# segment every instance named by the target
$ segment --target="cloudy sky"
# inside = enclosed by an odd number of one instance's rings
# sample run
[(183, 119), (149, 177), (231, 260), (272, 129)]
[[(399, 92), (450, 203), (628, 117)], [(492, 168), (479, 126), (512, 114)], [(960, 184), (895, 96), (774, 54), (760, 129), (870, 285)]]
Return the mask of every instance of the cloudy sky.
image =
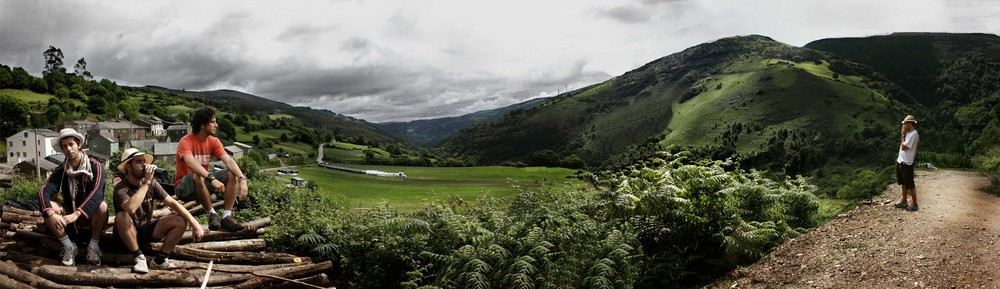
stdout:
[(191, 1), (60, 0), (52, 1), (0, 0), (0, 64), (23, 67), (38, 77), (43, 67), (42, 52), (51, 45), (62, 49), (69, 70), (83, 56), (96, 79), (106, 78), (128, 85), (152, 85), (191, 90), (233, 89), (292, 104), (326, 109), (375, 122), (398, 121), (458, 115), (500, 107), (597, 83), (691, 46), (735, 35), (761, 34), (798, 47), (822, 38), (881, 35), (899, 31), (1000, 33), (1000, 1), (972, 0), (823, 0), (727, 1), (707, 0), (511, 0), (499, 1), (459, 0)]

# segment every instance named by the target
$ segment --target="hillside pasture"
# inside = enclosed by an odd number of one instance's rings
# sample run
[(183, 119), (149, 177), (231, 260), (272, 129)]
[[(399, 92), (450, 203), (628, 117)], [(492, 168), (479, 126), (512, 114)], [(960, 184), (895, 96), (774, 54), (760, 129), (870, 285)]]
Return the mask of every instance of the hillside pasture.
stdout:
[[(342, 166), (366, 170), (378, 170), (388, 172), (404, 172), (409, 178), (381, 177), (328, 169), (312, 165), (299, 167), (299, 177), (315, 182), (317, 189), (344, 201), (345, 206), (352, 208), (371, 208), (383, 203), (403, 211), (412, 211), (424, 208), (436, 201), (456, 197), (468, 201), (474, 200), (485, 196), (501, 198), (510, 196), (522, 189), (565, 188), (585, 185), (582, 181), (570, 177), (575, 174), (575, 170), (560, 168), (528, 167), (524, 168), (502, 167), (471, 167), (449, 168), (356, 165), (338, 164)], [(288, 177), (280, 176), (283, 180), (288, 181)]]
[(35, 102), (43, 104), (47, 104), (48, 102), (53, 96), (49, 94), (41, 94), (33, 92), (29, 90), (11, 89), (0, 89), (0, 95), (8, 95), (20, 100), (26, 103), (31, 103)]

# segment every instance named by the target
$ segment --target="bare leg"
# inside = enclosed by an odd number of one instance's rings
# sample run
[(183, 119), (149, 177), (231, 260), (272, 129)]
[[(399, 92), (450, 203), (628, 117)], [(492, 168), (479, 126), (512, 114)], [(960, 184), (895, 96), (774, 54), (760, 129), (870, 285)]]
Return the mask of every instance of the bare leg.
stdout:
[[(107, 226), (108, 222), (108, 209), (106, 203), (101, 203), (98, 209), (95, 214), (91, 216), (90, 224), (91, 228), (91, 240), (99, 240), (102, 234)], [(117, 221), (117, 215), (116, 217), (116, 223)]]
[(162, 239), (163, 244), (160, 250), (165, 253), (170, 253), (179, 242), (187, 229), (188, 224), (182, 217), (175, 215), (162, 218), (158, 221), (152, 235), (152, 239)]
[(239, 181), (233, 172), (229, 171), (227, 179), (227, 183), (225, 184), (224, 197), (224, 210), (232, 210), (235, 204), (238, 185)]
[[(57, 238), (61, 238), (66, 237), (65, 228), (58, 228), (55, 223), (51, 218), (44, 218), (45, 223), (50, 232)], [(61, 206), (56, 202), (50, 200), (50, 204), (53, 209), (53, 213), (61, 215), (63, 214), (63, 210)]]
[(115, 219), (116, 221), (114, 225), (117, 231), (119, 236), (126, 248), (130, 252), (134, 252), (138, 250), (139, 246), (137, 242), (137, 232), (131, 218), (127, 212), (117, 212)]
[(210, 196), (211, 192), (206, 183), (204, 179), (193, 174), (192, 178), (196, 192), (195, 193), (196, 198), (201, 205), (202, 205), (206, 212), (209, 212), (213, 209)]

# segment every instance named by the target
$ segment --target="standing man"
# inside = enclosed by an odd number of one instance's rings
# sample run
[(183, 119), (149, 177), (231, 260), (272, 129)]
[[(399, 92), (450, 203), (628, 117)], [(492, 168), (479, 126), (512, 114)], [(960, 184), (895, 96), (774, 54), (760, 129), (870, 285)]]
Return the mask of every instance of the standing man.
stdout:
[[(894, 206), (898, 208), (904, 208), (909, 211), (917, 211), (919, 208), (917, 201), (916, 192), (914, 181), (914, 164), (917, 148), (919, 141), (919, 135), (916, 129), (916, 120), (914, 116), (909, 115), (902, 121), (901, 136), (901, 141), (896, 163), (897, 183), (901, 185), (902, 200)], [(907, 195), (911, 196), (912, 203), (907, 204)]]
[[(242, 224), (231, 214), (238, 194), (239, 200), (245, 200), (247, 196), (247, 179), (236, 163), (225, 151), (221, 142), (215, 137), (218, 127), (216, 120), (216, 109), (210, 106), (198, 109), (193, 112), (191, 125), (192, 133), (185, 136), (180, 140), (177, 149), (176, 164), (175, 193), (181, 201), (197, 200), (208, 213), (209, 229), (214, 231), (221, 229), (233, 232), (243, 230)], [(223, 193), (224, 199), (223, 213), (221, 219), (212, 206), (210, 193)], [(208, 170), (212, 156), (224, 163), (227, 168), (213, 174)]]
[[(169, 255), (180, 240), (190, 224), (192, 231), (192, 237), (197, 243), (205, 233), (195, 218), (179, 203), (167, 194), (160, 184), (153, 180), (154, 171), (157, 167), (152, 165), (153, 157), (134, 148), (128, 148), (122, 154), (122, 158), (116, 169), (125, 174), (125, 179), (116, 185), (114, 191), (114, 206), (116, 210), (114, 233), (134, 256), (133, 273), (147, 273), (150, 266), (157, 270), (177, 267), (169, 259)], [(154, 241), (163, 241), (160, 250), (149, 264), (140, 249), (139, 244), (147, 244)], [(170, 208), (178, 214), (153, 220), (154, 199)]]
[[(99, 246), (99, 239), (108, 222), (108, 213), (104, 198), (105, 183), (101, 163), (87, 156), (82, 150), (84, 140), (83, 136), (70, 127), (61, 130), (52, 148), (65, 154), (65, 161), (51, 175), (39, 191), (39, 202), (46, 226), (59, 240), (64, 247), (61, 253), (63, 265), (74, 266), (78, 248), (68, 233), (73, 234), (74, 238), (82, 236), (86, 229), (90, 229), (90, 239), (86, 258), (89, 263), (97, 265), (101, 263), (102, 252)], [(51, 200), (58, 193), (61, 197), (61, 204)]]

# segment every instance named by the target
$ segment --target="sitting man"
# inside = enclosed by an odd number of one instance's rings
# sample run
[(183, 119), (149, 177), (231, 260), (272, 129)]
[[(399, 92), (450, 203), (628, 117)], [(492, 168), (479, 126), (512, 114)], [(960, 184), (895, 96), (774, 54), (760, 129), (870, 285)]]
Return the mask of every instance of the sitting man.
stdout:
[[(71, 128), (61, 130), (52, 148), (61, 152), (65, 155), (65, 160), (50, 176), (39, 192), (39, 203), (46, 227), (59, 239), (63, 246), (61, 254), (63, 265), (74, 266), (78, 248), (67, 233), (71, 233), (79, 238), (83, 230), (90, 229), (90, 241), (87, 251), (87, 261), (92, 264), (100, 265), (102, 254), (99, 245), (100, 236), (108, 224), (108, 211), (104, 199), (105, 184), (102, 164), (82, 151), (84, 140), (83, 136)], [(61, 204), (51, 200), (59, 192), (62, 202)]]
[[(191, 124), (193, 132), (181, 138), (178, 145), (176, 159), (175, 195), (182, 201), (197, 200), (208, 213), (208, 223), (210, 231), (222, 229), (233, 232), (243, 230), (243, 225), (231, 214), (238, 194), (241, 200), (246, 199), (248, 193), (246, 177), (232, 158), (226, 153), (220, 140), (214, 136), (218, 129), (215, 108), (209, 106), (201, 108), (193, 112)], [(224, 200), (223, 213), (221, 219), (213, 208), (210, 193), (223, 193)], [(226, 168), (213, 174), (209, 170), (210, 160), (212, 156), (224, 163)]]
[[(188, 226), (192, 227), (192, 238), (198, 242), (204, 234), (204, 230), (194, 217), (178, 202), (168, 195), (164, 189), (153, 178), (156, 166), (151, 164), (153, 157), (134, 148), (129, 148), (124, 151), (117, 169), (126, 175), (125, 179), (115, 186), (114, 195), (114, 204), (116, 211), (114, 232), (135, 258), (134, 273), (148, 273), (147, 261), (140, 248), (140, 243), (145, 244), (155, 241), (163, 241), (160, 250), (149, 265), (156, 269), (177, 267), (168, 258), (174, 247), (181, 239)], [(154, 199), (171, 208), (176, 214), (153, 220)]]

